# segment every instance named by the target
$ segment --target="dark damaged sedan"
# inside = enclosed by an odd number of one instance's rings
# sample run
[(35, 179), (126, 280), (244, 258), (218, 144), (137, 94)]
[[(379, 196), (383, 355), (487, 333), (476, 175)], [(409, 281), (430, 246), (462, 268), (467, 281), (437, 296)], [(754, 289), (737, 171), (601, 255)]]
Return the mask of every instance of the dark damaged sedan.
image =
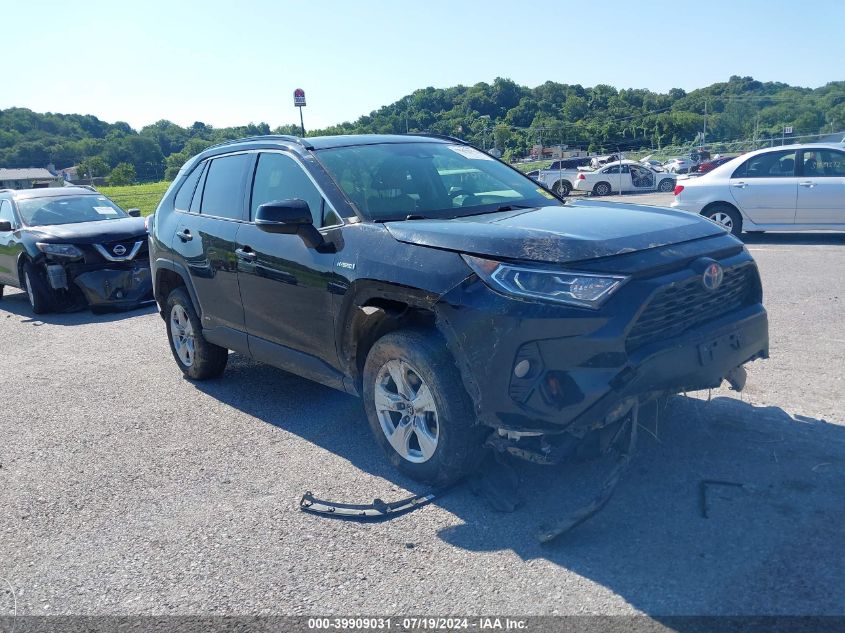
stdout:
[(80, 186), (13, 191), (0, 191), (0, 297), (5, 284), (25, 289), (34, 313), (78, 309), (89, 305), (94, 311), (132, 307), (152, 299), (147, 240), (144, 221), (136, 210), (126, 212), (109, 199), (95, 191)]
[(223, 373), (231, 350), (362, 397), (373, 434), (391, 461), (414, 478), (442, 485), (462, 476), (477, 463), (484, 443), (541, 462), (601, 435), (600, 441), (635, 425), (638, 407), (673, 393), (719, 386), (725, 380), (742, 390), (745, 363), (768, 355), (768, 329), (757, 266), (743, 244), (717, 224), (699, 216), (659, 208), (587, 201), (565, 204), (529, 178), (459, 140), (421, 136), (340, 136), (319, 138), (261, 137), (218, 145), (187, 162), (160, 204), (149, 229), (155, 292), (175, 360), (186, 377), (203, 380)]

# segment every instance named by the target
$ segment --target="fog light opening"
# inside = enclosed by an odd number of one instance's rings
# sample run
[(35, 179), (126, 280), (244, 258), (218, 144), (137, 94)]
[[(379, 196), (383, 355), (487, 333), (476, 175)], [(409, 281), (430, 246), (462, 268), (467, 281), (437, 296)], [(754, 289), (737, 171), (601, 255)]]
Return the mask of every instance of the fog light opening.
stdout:
[(515, 377), (521, 379), (526, 377), (529, 373), (531, 369), (531, 365), (530, 360), (524, 359), (515, 364), (513, 372)]

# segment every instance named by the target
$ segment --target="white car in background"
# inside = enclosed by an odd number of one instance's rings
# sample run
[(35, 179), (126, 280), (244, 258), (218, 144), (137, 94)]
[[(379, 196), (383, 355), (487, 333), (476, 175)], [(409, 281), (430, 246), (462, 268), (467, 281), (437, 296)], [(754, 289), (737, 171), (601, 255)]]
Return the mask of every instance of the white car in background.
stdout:
[(676, 177), (672, 174), (657, 171), (647, 166), (632, 160), (623, 160), (610, 163), (601, 168), (594, 171), (583, 171), (578, 173), (574, 179), (573, 188), (580, 191), (585, 191), (600, 196), (621, 192), (650, 191), (670, 192), (674, 190), (676, 183)]
[(674, 208), (703, 215), (722, 225), (736, 236), (743, 232), (821, 230), (845, 230), (845, 143), (787, 145), (754, 151), (735, 158), (696, 179), (685, 180), (675, 188)]
[(690, 159), (678, 157), (671, 159), (663, 164), (663, 169), (668, 172), (672, 173), (683, 174), (688, 173), (690, 169), (695, 163)]

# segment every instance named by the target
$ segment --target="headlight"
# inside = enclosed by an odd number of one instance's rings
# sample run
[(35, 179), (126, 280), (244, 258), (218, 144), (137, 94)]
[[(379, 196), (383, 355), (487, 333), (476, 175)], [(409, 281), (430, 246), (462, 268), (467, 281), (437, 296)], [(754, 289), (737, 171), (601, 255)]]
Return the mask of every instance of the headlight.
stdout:
[(462, 255), (464, 259), (483, 281), (496, 290), (511, 295), (595, 309), (599, 308), (628, 278), (624, 276), (586, 273), (521, 266), (466, 255)]
[(48, 255), (71, 259), (78, 259), (84, 256), (81, 250), (75, 246), (70, 244), (64, 244), (42, 243), (38, 242), (36, 246), (40, 251)]

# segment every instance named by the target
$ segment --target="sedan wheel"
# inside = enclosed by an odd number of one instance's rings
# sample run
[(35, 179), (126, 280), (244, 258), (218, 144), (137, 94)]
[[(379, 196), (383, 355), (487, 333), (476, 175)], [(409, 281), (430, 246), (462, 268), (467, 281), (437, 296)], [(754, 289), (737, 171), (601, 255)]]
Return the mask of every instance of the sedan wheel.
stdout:
[(664, 179), (659, 182), (658, 189), (661, 192), (669, 192), (673, 191), (676, 182), (671, 179)]
[(706, 217), (728, 230), (735, 236), (739, 237), (742, 232), (742, 218), (737, 210), (727, 205), (720, 204), (712, 207), (703, 213)]
[(413, 463), (422, 463), (428, 461), (434, 454), (437, 448), (439, 437), (439, 421), (437, 408), (430, 388), (421, 377), (419, 372), (407, 362), (394, 359), (385, 363), (378, 372), (374, 392), (375, 408), (382, 431), (390, 445), (404, 459)]
[(593, 193), (598, 196), (605, 196), (611, 193), (611, 185), (605, 182), (600, 182), (595, 185), (593, 189)]

